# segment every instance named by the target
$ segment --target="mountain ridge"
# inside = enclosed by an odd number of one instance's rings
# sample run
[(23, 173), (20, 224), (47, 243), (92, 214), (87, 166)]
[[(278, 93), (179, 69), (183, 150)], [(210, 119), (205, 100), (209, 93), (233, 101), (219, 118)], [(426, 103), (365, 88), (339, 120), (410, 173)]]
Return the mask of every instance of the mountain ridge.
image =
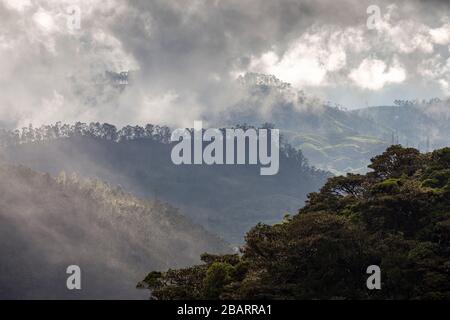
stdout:
[[(98, 180), (85, 180), (73, 175), (62, 174), (56, 179), (45, 173), (40, 173), (25, 167), (1, 163), (0, 168), (0, 240), (3, 244), (0, 248), (0, 297), (10, 299), (87, 299), (111, 298), (118, 299), (145, 299), (144, 295), (135, 289), (135, 280), (142, 276), (148, 267), (167, 268), (189, 265), (198, 261), (197, 255), (209, 250), (227, 252), (232, 251), (224, 242), (188, 220), (169, 205), (156, 201), (141, 200), (117, 187), (113, 187)], [(66, 287), (66, 268), (70, 265), (77, 265), (81, 268), (82, 290), (69, 291)]]

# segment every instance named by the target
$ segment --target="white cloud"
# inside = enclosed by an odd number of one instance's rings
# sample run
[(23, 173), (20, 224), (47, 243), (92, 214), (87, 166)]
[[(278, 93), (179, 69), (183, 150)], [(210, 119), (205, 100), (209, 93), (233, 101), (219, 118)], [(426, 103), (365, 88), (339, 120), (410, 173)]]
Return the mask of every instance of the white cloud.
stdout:
[(265, 73), (274, 75), (282, 80), (290, 83), (298, 87), (308, 85), (317, 86), (323, 83), (327, 71), (325, 67), (312, 52), (308, 53), (301, 50), (305, 47), (303, 45), (299, 45), (293, 50), (286, 53), (281, 59), (273, 52), (268, 52), (262, 55), (259, 59), (252, 61), (252, 65), (251, 69), (260, 70)]
[(439, 81), (439, 85), (440, 83), (442, 90), (447, 94), (445, 95), (450, 96), (450, 82), (444, 79), (440, 79)]
[(432, 81), (438, 84), (445, 95), (448, 96), (450, 95), (450, 86), (449, 88), (450, 80), (450, 57), (445, 61), (441, 55), (437, 53), (437, 55), (423, 61), (418, 65), (417, 69), (420, 76), (424, 77), (428, 82)]
[(375, 90), (381, 90), (385, 85), (393, 83), (402, 83), (406, 78), (406, 73), (404, 69), (396, 63), (388, 68), (385, 62), (377, 59), (364, 59), (361, 64), (350, 72), (349, 77), (354, 83), (357, 86), (364, 89)]
[[(432, 79), (435, 87), (440, 88), (443, 93), (448, 92), (446, 84), (450, 81), (447, 75), (449, 69), (444, 67), (450, 51), (443, 52), (441, 48), (437, 49), (437, 45), (447, 45), (450, 40), (450, 23), (445, 15), (435, 19), (436, 27), (432, 27), (418, 16), (406, 13), (409, 7), (390, 5), (381, 9), (383, 13), (381, 21), (376, 26), (376, 30), (370, 30), (366, 28), (335, 26), (327, 23), (308, 28), (296, 39), (292, 41), (285, 52), (279, 52), (273, 49), (259, 56), (253, 57), (247, 71), (270, 73), (275, 75), (282, 80), (290, 83), (299, 88), (305, 87), (318, 88), (326, 95), (327, 91), (337, 86), (351, 90), (353, 86), (383, 93), (383, 88), (390, 84), (402, 84), (405, 88), (422, 83), (425, 87), (431, 84), (424, 79)], [(426, 60), (433, 56), (435, 61), (432, 67), (418, 67), (421, 62)], [(405, 89), (413, 95), (417, 94), (414, 89)], [(345, 84), (348, 78), (352, 80), (350, 84)], [(387, 61), (393, 61), (388, 66)], [(436, 54), (440, 49), (441, 55)]]
[(2, 0), (3, 3), (7, 8), (19, 11), (20, 12), (24, 11), (25, 10), (31, 6), (31, 1), (29, 0)]
[(430, 31), (429, 32), (432, 38), (433, 42), (437, 44), (442, 45), (450, 44), (450, 23), (448, 23), (438, 28), (434, 29), (430, 29)]
[(56, 29), (56, 25), (53, 17), (51, 13), (41, 8), (32, 16), (32, 18), (36, 25), (38, 27), (42, 30), (46, 32), (51, 32), (55, 30)]
[[(393, 83), (401, 84), (402, 94), (415, 96), (431, 88), (434, 94), (448, 93), (449, 73), (449, 20), (443, 19), (447, 12), (423, 12), (418, 1), (406, 6), (390, 6), (386, 14), (385, 0), (380, 0), (384, 20), (377, 30), (368, 30), (365, 21), (365, 5), (355, 0), (344, 0), (337, 5), (325, 0), (281, 0), (275, 4), (272, 0), (224, 1), (196, 1), (192, 5), (174, 1), (116, 0), (0, 0), (0, 17), (2, 24), (0, 31), (0, 118), (10, 126), (25, 125), (27, 121), (45, 123), (57, 118), (62, 121), (109, 121), (120, 125), (144, 120), (182, 122), (227, 109), (239, 97), (229, 76), (251, 71), (273, 74), (283, 81), (292, 83), (295, 88), (307, 87), (307, 91), (327, 99), (333, 94), (344, 106), (349, 100), (355, 106), (366, 100), (359, 88), (371, 89), (373, 98), (390, 99), (387, 86)], [(110, 87), (96, 86), (95, 81), (107, 71), (122, 71), (140, 69), (139, 77), (123, 92)], [(68, 5), (79, 5), (81, 10), (81, 29), (71, 30), (67, 27)], [(433, 64), (421, 63), (433, 58)]]
[(362, 36), (362, 32), (355, 28), (349, 28), (342, 30), (335, 31), (333, 27), (327, 26), (322, 28), (318, 28), (314, 27), (290, 44), (289, 48), (280, 57), (273, 51), (269, 51), (263, 54), (259, 57), (253, 57), (248, 71), (260, 72), (272, 74), (279, 78), (283, 81), (288, 82), (297, 87), (312, 86), (324, 86), (329, 84), (327, 77), (328, 73), (338, 72), (347, 66), (347, 54), (346, 52), (350, 46), (355, 51), (361, 51), (368, 45), (363, 42)]

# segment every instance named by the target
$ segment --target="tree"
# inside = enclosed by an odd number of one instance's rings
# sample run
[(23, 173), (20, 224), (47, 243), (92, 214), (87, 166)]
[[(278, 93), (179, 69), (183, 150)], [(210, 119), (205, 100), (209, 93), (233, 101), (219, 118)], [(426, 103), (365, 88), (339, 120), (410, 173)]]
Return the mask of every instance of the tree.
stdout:
[(413, 148), (404, 148), (400, 145), (392, 145), (381, 155), (379, 155), (371, 159), (371, 163), (368, 167), (375, 171), (370, 175), (381, 179), (390, 178), (396, 178), (400, 177), (404, 174), (411, 176), (424, 166), (424, 158), (419, 151)]
[[(153, 298), (162, 299), (414, 299), (450, 299), (450, 147), (422, 155), (415, 149), (392, 146), (381, 155), (373, 158), (370, 166), (374, 171), (364, 175), (349, 174), (345, 176), (330, 178), (320, 191), (309, 195), (308, 202), (296, 215), (274, 225), (258, 224), (248, 232), (240, 255), (203, 255), (204, 264), (188, 268), (157, 273), (157, 282), (152, 281), (156, 273), (150, 273), (144, 282), (146, 288), (151, 289)], [(383, 290), (369, 290), (366, 286), (366, 268), (374, 264), (381, 268)]]
[(116, 126), (105, 123), (102, 126), (102, 137), (103, 137), (108, 140), (112, 141), (116, 141), (118, 137)]

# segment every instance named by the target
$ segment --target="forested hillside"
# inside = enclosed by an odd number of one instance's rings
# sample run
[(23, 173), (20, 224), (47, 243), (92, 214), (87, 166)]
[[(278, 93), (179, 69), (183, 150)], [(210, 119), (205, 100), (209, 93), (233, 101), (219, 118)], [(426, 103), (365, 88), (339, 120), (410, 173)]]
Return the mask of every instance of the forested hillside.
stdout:
[[(226, 252), (230, 249), (219, 239), (188, 220), (170, 205), (157, 201), (140, 200), (117, 187), (112, 187), (98, 180), (84, 180), (63, 173), (56, 179), (24, 167), (0, 164), (0, 271), (0, 299), (27, 299), (117, 298), (124, 299), (145, 297), (142, 293), (134, 289), (136, 283), (149, 268), (163, 268), (189, 266), (199, 261), (199, 255), (205, 251)], [(69, 291), (66, 287), (66, 268), (70, 265), (79, 265), (82, 273), (82, 290)]]
[(302, 153), (287, 144), (283, 146), (280, 156), (280, 172), (273, 176), (260, 176), (259, 166), (226, 165), (198, 166), (173, 164), (170, 156), (173, 144), (169, 143), (170, 131), (167, 127), (147, 125), (146, 127), (128, 126), (118, 130), (113, 125), (94, 123), (89, 125), (78, 123), (72, 126), (58, 124), (35, 129), (26, 127), (22, 132), (4, 132), (4, 139), (10, 141), (3, 150), (3, 157), (8, 162), (19, 163), (38, 170), (56, 175), (61, 171), (75, 172), (87, 177), (99, 178), (115, 185), (120, 185), (134, 194), (147, 199), (159, 199), (170, 203), (180, 208), (185, 215), (234, 244), (240, 244), (246, 231), (257, 222), (273, 223), (279, 220), (288, 212), (295, 212), (304, 202), (308, 193), (319, 189), (328, 177), (328, 173), (315, 169), (309, 165)]
[[(259, 224), (249, 231), (241, 255), (202, 255), (204, 264), (183, 269), (151, 272), (138, 286), (152, 290), (152, 297), (158, 299), (372, 299), (450, 299), (450, 147), (423, 154), (412, 148), (406, 148), (396, 145), (390, 147), (383, 154), (373, 158), (369, 167), (371, 171), (365, 175), (353, 174), (330, 178), (319, 192), (310, 194), (307, 203), (298, 213), (273, 226)], [(366, 281), (369, 276), (365, 271), (369, 265), (378, 265), (381, 271), (381, 290), (367, 290)]]

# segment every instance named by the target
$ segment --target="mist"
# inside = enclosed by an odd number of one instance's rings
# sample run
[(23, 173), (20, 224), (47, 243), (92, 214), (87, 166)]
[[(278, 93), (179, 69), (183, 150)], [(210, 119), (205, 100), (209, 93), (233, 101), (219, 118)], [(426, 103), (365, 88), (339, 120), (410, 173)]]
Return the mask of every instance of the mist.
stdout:
[[(0, 116), (4, 127), (11, 128), (26, 126), (32, 122), (35, 126), (56, 122), (103, 121), (119, 125), (153, 123), (184, 127), (196, 120), (206, 119), (208, 114), (225, 112), (242, 97), (236, 82), (237, 76), (250, 72), (273, 74), (283, 81), (291, 83), (295, 88), (351, 108), (357, 108), (368, 105), (385, 105), (400, 97), (410, 99), (439, 97), (444, 98), (450, 95), (449, 63), (450, 27), (448, 1), (399, 1), (394, 5), (387, 1), (363, 1), (349, 0), (337, 2), (304, 0), (263, 1), (194, 1), (188, 3), (176, 1), (136, 1), (114, 0), (100, 2), (67, 0), (63, 1), (1, 0), (0, 5), (0, 61), (2, 94), (0, 98)], [(114, 72), (130, 71), (130, 82), (124, 90), (118, 90), (105, 76), (107, 71)], [(379, 5), (382, 20), (373, 30), (366, 28), (368, 5)], [(72, 5), (78, 6), (80, 13), (80, 28), (70, 27)]]
[[(0, 299), (145, 299), (149, 296), (135, 287), (150, 269), (157, 270), (190, 265), (199, 261), (200, 254), (206, 251), (215, 252), (225, 252), (229, 250), (224, 242), (187, 220), (174, 208), (161, 202), (140, 200), (120, 189), (96, 180), (85, 180), (75, 176), (60, 174), (56, 180), (48, 174), (39, 173), (27, 168), (0, 164), (0, 201), (2, 205), (0, 209), (0, 270)], [(81, 268), (81, 290), (68, 290), (66, 268), (74, 264)]]

